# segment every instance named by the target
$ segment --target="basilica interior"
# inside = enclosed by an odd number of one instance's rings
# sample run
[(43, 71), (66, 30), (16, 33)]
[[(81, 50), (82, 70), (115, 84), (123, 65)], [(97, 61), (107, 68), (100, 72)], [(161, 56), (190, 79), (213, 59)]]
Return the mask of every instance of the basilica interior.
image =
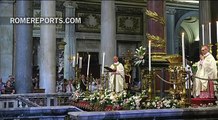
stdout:
[[(52, 94), (63, 92), (61, 87), (63, 80), (68, 80), (78, 81), (79, 76), (84, 75), (88, 78), (99, 79), (107, 81), (107, 71), (103, 68), (109, 66), (113, 63), (113, 57), (118, 56), (119, 60), (124, 66), (129, 84), (132, 84), (134, 80), (138, 81), (142, 81), (149, 68), (149, 60), (148, 49), (149, 41), (151, 41), (151, 69), (164, 79), (168, 79), (171, 74), (166, 73), (171, 62), (175, 63), (166, 58), (170, 56), (184, 56), (187, 62), (190, 66), (199, 61), (200, 50), (202, 45), (209, 45), (212, 55), (217, 59), (217, 43), (218, 39), (217, 28), (217, 23), (218, 17), (217, 8), (218, 2), (214, 1), (201, 0), (57, 0), (53, 1), (49, 0), (0, 0), (0, 77), (4, 83), (8, 80), (10, 75), (14, 76), (16, 94), (25, 94), (33, 97), (32, 93), (43, 93), (47, 94), (47, 106), (57, 105)], [(15, 24), (9, 23), (10, 19), (17, 17), (31, 17), (35, 18), (45, 17), (68, 18), (80, 18), (80, 23), (66, 24)], [(153, 93), (162, 97), (170, 93), (170, 85), (164, 83), (158, 80), (154, 83), (152, 83)], [(134, 61), (136, 52), (141, 46), (145, 48), (144, 63), (137, 66)], [(18, 102), (25, 100), (17, 96), (7, 97), (7, 100), (0, 98), (3, 101), (18, 99), (15, 106), (22, 106), (25, 102), (23, 104)], [(34, 88), (33, 79), (38, 78), (37, 88)], [(63, 94), (58, 97), (66, 98), (67, 94)], [(184, 48), (181, 40), (184, 39)], [(35, 104), (29, 102), (30, 105), (34, 106)], [(182, 33), (184, 33), (184, 37), (182, 39)], [(161, 79), (156, 76), (155, 79)]]

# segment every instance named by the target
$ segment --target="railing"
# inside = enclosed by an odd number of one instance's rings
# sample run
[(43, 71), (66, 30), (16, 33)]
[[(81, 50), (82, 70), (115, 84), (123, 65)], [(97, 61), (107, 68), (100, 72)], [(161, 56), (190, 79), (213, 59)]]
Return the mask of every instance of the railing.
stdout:
[(7, 108), (17, 108), (32, 107), (49, 106), (64, 106), (69, 105), (69, 98), (71, 95), (71, 93), (54, 93), (50, 94), (38, 93), (30, 93), (26, 94), (1, 94), (0, 97), (0, 109)]

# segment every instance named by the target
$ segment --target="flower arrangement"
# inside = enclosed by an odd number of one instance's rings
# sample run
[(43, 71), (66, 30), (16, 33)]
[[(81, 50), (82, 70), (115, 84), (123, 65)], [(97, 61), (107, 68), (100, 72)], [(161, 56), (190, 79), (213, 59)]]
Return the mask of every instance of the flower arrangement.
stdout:
[(152, 101), (148, 101), (146, 104), (144, 103), (145, 108), (149, 109), (150, 107), (150, 109), (154, 108), (158, 109), (167, 108), (179, 108), (180, 107), (179, 102), (178, 100), (174, 99), (168, 99), (164, 98), (160, 99), (161, 98), (157, 97)]
[(145, 94), (146, 94), (146, 91), (142, 91), (142, 92), (135, 95), (131, 95), (129, 94), (125, 91), (118, 93), (112, 92), (108, 90), (104, 90), (106, 91), (96, 91), (93, 93), (85, 97), (84, 98), (84, 93), (78, 93), (79, 91), (74, 92), (73, 97), (70, 99), (73, 99), (73, 102), (77, 102), (78, 99), (90, 103), (93, 107), (90, 108), (96, 107), (102, 107), (97, 109), (98, 110), (105, 110), (105, 107), (109, 106), (113, 106), (111, 110), (118, 110), (123, 109), (127, 110), (144, 109), (154, 109), (173, 108), (179, 108), (180, 106), (178, 100), (173, 99), (169, 99), (156, 97), (154, 100), (150, 101), (149, 101), (144, 98), (147, 98)]
[(121, 107), (122, 105), (124, 109), (134, 110), (135, 109), (140, 109), (141, 105), (140, 107), (142, 98), (139, 96), (132, 96), (129, 98), (127, 98), (123, 100), (123, 103), (121, 103)]
[(69, 99), (74, 100), (72, 101), (77, 101), (85, 97), (85, 93), (81, 92), (79, 91), (81, 90), (77, 90), (74, 92), (73, 93)]
[(146, 48), (142, 46), (141, 46), (137, 49), (136, 50), (134, 56), (134, 63), (136, 66), (143, 65), (145, 62), (145, 60)]

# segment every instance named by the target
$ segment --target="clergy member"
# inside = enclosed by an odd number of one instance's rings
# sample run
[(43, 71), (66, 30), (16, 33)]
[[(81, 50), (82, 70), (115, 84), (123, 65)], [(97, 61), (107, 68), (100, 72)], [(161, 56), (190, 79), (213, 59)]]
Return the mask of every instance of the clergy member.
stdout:
[(114, 72), (110, 72), (109, 87), (110, 90), (112, 91), (119, 92), (123, 91), (124, 87), (124, 68), (122, 64), (122, 62), (121, 64), (118, 60), (118, 57), (116, 56), (114, 56), (113, 61), (114, 59), (114, 63), (109, 67), (114, 70), (112, 71)]
[[(197, 69), (198, 67), (196, 74), (197, 77), (208, 79), (216, 79), (217, 77), (217, 69), (216, 62), (214, 58), (210, 52), (209, 54), (209, 50), (208, 46), (202, 46), (201, 51), (200, 60), (197, 65)], [(200, 97), (201, 91), (207, 91), (210, 99), (214, 97), (214, 89), (213, 82), (211, 81), (209, 81), (209, 86), (207, 80), (203, 80), (196, 78), (194, 82), (193, 91), (193, 96), (196, 97)]]

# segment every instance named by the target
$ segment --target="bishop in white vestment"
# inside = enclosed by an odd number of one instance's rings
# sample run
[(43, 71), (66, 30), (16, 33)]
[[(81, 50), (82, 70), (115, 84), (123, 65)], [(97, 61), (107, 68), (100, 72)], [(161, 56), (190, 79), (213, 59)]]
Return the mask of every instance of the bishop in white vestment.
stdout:
[[(217, 77), (217, 69), (216, 62), (214, 58), (210, 52), (209, 54), (209, 50), (208, 46), (202, 46), (201, 51), (202, 54), (200, 56), (200, 60), (197, 65), (197, 69), (198, 69), (196, 73), (196, 76), (201, 78), (210, 79), (216, 79)], [(208, 86), (208, 81), (206, 80), (204, 80), (196, 78), (194, 82), (193, 91), (193, 96), (195, 97), (199, 97), (201, 91), (209, 91), (209, 95), (211, 92), (215, 92), (214, 91), (210, 91), (209, 90), (211, 88), (208, 88), (209, 84)], [(212, 87), (214, 88), (214, 86), (209, 86)]]
[(115, 71), (111, 72), (110, 71), (109, 85), (109, 89), (112, 91), (119, 92), (123, 91), (124, 87), (124, 68), (122, 64), (123, 63), (119, 63), (118, 58), (117, 56), (114, 56), (114, 63), (109, 67)]

